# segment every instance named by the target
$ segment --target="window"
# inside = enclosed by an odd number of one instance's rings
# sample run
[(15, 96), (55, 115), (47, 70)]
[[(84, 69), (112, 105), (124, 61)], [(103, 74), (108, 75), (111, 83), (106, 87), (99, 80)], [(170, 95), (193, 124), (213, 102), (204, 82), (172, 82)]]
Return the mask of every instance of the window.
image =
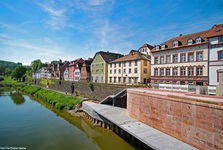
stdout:
[(121, 81), (121, 77), (118, 77), (118, 81), (120, 84)]
[(173, 76), (177, 76), (178, 75), (177, 70), (177, 68), (173, 68)]
[(131, 69), (129, 69), (129, 73), (131, 73)]
[(186, 75), (185, 68), (181, 68), (180, 70), (180, 74), (181, 76), (185, 76)]
[(116, 77), (114, 77), (114, 83), (116, 83)]
[(174, 41), (173, 43), (173, 47), (178, 47), (178, 43), (180, 43), (178, 41)]
[(166, 58), (166, 63), (170, 63), (170, 55), (167, 55)]
[(193, 40), (191, 39), (188, 40), (188, 45), (192, 45), (193, 44)]
[(137, 68), (135, 68), (134, 71), (134, 73), (137, 73)]
[(163, 80), (160, 80), (160, 84), (163, 84)]
[(203, 59), (203, 53), (201, 52), (197, 52), (196, 57), (197, 57), (197, 61), (202, 61)]
[(160, 76), (164, 76), (164, 69), (160, 69)]
[(196, 76), (202, 76), (203, 75), (202, 71), (202, 67), (198, 67), (197, 70), (196, 74), (198, 75)]
[(124, 67), (126, 67), (126, 62), (123, 63)]
[(176, 84), (177, 84), (177, 81), (174, 81), (171, 83)]
[(114, 63), (114, 67), (116, 67), (116, 63)]
[(110, 74), (112, 74), (112, 70), (110, 70)]
[(185, 54), (181, 54), (181, 62), (185, 62), (186, 60), (186, 54), (184, 53)]
[(158, 64), (158, 57), (155, 57), (155, 61), (154, 64)]
[(129, 61), (129, 66), (131, 66), (131, 61)]
[(162, 46), (162, 49), (165, 49), (166, 45), (164, 43)]
[(193, 68), (188, 68), (188, 76), (193, 76), (194, 75), (193, 72)]
[(112, 81), (112, 77), (110, 77), (109, 80), (110, 84)]
[(156, 48), (156, 50), (159, 50), (159, 45), (157, 45)]
[(170, 76), (170, 68), (167, 68), (166, 71), (166, 76)]
[(154, 80), (154, 83), (157, 84), (158, 83), (157, 80)]
[(101, 80), (103, 83), (103, 77), (102, 75)]
[(164, 56), (161, 56), (160, 59), (160, 64), (163, 64), (164, 62)]
[(147, 74), (147, 69), (144, 68), (144, 74)]
[(194, 53), (189, 53), (188, 56), (188, 61), (190, 62), (194, 61)]
[(158, 69), (154, 69), (154, 75), (157, 76), (158, 76)]
[(176, 54), (177, 55), (173, 55), (173, 63), (177, 63), (178, 61), (178, 55)]
[(185, 81), (181, 81), (180, 84), (181, 85), (185, 85)]
[(116, 74), (116, 69), (114, 69), (114, 74)]
[(110, 68), (112, 68), (112, 64), (110, 64)]
[(137, 66), (137, 59), (135, 62), (135, 66)]
[(218, 51), (218, 60), (223, 60), (223, 51)]
[(144, 60), (144, 66), (147, 66), (147, 62), (148, 61)]
[(220, 37), (219, 38), (219, 43), (223, 43), (223, 36), (222, 36)]
[(119, 67), (121, 67), (121, 62), (119, 62)]
[(123, 73), (126, 74), (126, 69), (125, 70), (124, 68)]
[(126, 78), (124, 76), (123, 80), (123, 83), (126, 83)]
[(199, 37), (197, 38), (196, 39), (196, 44), (201, 43), (201, 38)]
[(193, 81), (189, 81), (188, 84), (189, 85), (193, 85)]
[(166, 84), (170, 84), (170, 81), (166, 81)]
[(119, 68), (118, 73), (121, 74), (121, 69), (120, 70)]

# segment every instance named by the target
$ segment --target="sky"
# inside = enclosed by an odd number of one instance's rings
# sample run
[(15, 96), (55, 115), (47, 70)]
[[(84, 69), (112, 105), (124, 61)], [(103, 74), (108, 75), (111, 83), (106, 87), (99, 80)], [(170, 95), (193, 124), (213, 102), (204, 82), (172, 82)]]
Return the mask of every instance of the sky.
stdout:
[(116, 53), (127, 54), (133, 49), (137, 50), (145, 43), (152, 45), (160, 44), (180, 34), (188, 34), (210, 29), (215, 24), (223, 24), (223, 0), (130, 0), (0, 0), (0, 60), (3, 60), (23, 63), (23, 65), (29, 65), (34, 60), (39, 59), (43, 62), (50, 62), (54, 60), (71, 61), (80, 57), (84, 59), (93, 58), (96, 52), (101, 51), (107, 51)]

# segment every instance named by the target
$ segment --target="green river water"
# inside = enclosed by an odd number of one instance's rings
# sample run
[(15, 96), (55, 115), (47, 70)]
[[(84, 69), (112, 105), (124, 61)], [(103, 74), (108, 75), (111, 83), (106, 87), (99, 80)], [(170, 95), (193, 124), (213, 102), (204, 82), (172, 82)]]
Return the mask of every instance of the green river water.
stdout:
[(55, 109), (52, 105), (47, 104), (42, 101), (32, 97), (18, 93), (11, 89), (6, 89), (0, 88), (0, 150), (5, 149), (16, 149), (39, 150), (96, 150), (100, 149), (105, 150), (126, 150), (139, 149), (135, 146), (133, 146), (111, 131), (100, 127), (95, 127), (86, 120), (78, 117), (74, 117), (65, 112)]

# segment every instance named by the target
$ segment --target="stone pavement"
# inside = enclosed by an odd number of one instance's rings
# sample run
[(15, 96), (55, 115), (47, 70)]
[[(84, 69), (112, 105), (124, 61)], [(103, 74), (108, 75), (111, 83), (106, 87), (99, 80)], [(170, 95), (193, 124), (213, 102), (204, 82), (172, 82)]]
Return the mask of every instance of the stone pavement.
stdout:
[[(93, 112), (95, 113), (90, 113), (91, 117), (96, 118), (98, 117), (98, 115), (103, 117), (119, 127), (139, 140), (150, 147), (156, 150), (193, 150), (197, 149), (177, 139), (166, 134), (147, 125), (131, 118), (127, 115), (126, 109), (125, 109), (118, 107), (108, 106), (110, 105), (97, 104), (92, 102), (84, 101), (82, 105), (84, 112), (86, 108), (88, 112)], [(89, 111), (89, 108), (93, 110)], [(98, 114), (95, 116), (93, 115)]]

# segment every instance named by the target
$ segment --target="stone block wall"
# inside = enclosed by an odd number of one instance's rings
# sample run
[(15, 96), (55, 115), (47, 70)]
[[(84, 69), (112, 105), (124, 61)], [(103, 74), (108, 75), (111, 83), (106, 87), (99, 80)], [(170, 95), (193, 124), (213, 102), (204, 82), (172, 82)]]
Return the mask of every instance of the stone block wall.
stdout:
[[(84, 82), (61, 81), (61, 83), (60, 84), (59, 80), (53, 80), (53, 84), (51, 84), (49, 85), (49, 89), (57, 90), (60, 91), (64, 92), (71, 93), (71, 84), (74, 83), (75, 88), (75, 92), (79, 93), (77, 94), (88, 98), (99, 100), (99, 101), (104, 99), (105, 98), (110, 95), (114, 95), (121, 91), (122, 90), (128, 87), (129, 86), (119, 85), (111, 85), (107, 84), (93, 83), (93, 91), (88, 85), (88, 83)], [(37, 79), (36, 84), (40, 86), (44, 86), (45, 87), (44, 85), (40, 84), (40, 80), (38, 80)]]
[(199, 149), (214, 149), (218, 150), (223, 149), (223, 98), (217, 97), (207, 96), (203, 97), (199, 96), (186, 94), (181, 92), (176, 93), (158, 90), (152, 90), (127, 89), (127, 111), (129, 116), (146, 124), (170, 135), (195, 147)]

